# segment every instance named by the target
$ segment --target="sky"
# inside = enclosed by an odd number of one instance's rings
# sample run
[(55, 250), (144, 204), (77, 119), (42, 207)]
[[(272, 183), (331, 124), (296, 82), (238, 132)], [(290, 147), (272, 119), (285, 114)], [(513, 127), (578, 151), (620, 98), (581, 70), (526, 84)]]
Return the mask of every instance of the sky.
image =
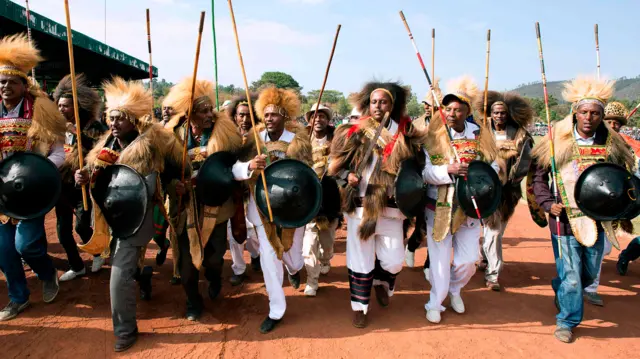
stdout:
[[(427, 92), (428, 85), (398, 12), (403, 10), (429, 71), (431, 67), (431, 29), (435, 28), (435, 72), (445, 90), (448, 81), (465, 74), (473, 77), (480, 88), (484, 87), (486, 55), (486, 32), (491, 29), (489, 89), (501, 91), (541, 79), (534, 23), (540, 22), (547, 77), (549, 81), (562, 80), (596, 72), (594, 24), (599, 24), (601, 75), (611, 78), (639, 76), (640, 48), (633, 43), (638, 33), (635, 16), (640, 12), (640, 0), (536, 0), (460, 0), (454, 1), (378, 0), (234, 0), (233, 5), (248, 82), (256, 81), (264, 71), (281, 71), (292, 75), (307, 92), (321, 87), (337, 25), (342, 25), (326, 88), (348, 93), (358, 91), (364, 83), (373, 79), (398, 81), (410, 86), (420, 98)], [(212, 0), (106, 0), (106, 42), (105, 37), (105, 0), (69, 0), (72, 28), (148, 63), (145, 8), (150, 8), (153, 63), (159, 70), (159, 77), (174, 82), (191, 75), (193, 69), (200, 11), (206, 11), (206, 21), (202, 41), (198, 77), (214, 79), (212, 15)], [(217, 47), (218, 80), (220, 84), (244, 87), (235, 41), (228, 2), (224, 0), (215, 0), (214, 10)], [(30, 10), (65, 24), (63, 0), (30, 0)], [(25, 1), (13, 0), (23, 6)]]

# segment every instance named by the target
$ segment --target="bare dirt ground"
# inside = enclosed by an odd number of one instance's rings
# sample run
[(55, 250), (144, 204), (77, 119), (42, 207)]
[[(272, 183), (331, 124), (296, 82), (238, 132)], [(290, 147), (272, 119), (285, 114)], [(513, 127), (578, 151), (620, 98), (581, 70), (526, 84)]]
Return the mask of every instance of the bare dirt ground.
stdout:
[[(28, 277), (32, 306), (15, 320), (0, 324), (0, 358), (105, 358), (117, 356), (140, 358), (314, 358), (401, 358), (431, 357), (442, 358), (473, 357), (584, 358), (635, 357), (640, 341), (640, 324), (638, 313), (640, 282), (640, 265), (632, 263), (627, 277), (619, 277), (615, 270), (616, 250), (605, 259), (600, 291), (605, 301), (605, 308), (586, 305), (584, 322), (576, 331), (578, 338), (574, 344), (563, 344), (552, 338), (556, 314), (550, 282), (555, 273), (548, 229), (538, 227), (531, 221), (526, 206), (520, 205), (507, 230), (504, 248), (506, 263), (501, 281), (506, 290), (497, 294), (485, 289), (482, 274), (477, 273), (463, 292), (467, 313), (461, 316), (447, 309), (440, 325), (430, 324), (425, 318), (424, 304), (428, 300), (429, 286), (419, 268), (405, 268), (398, 277), (397, 290), (388, 308), (382, 308), (372, 299), (367, 329), (352, 328), (345, 256), (344, 232), (340, 232), (331, 272), (322, 278), (317, 298), (306, 298), (301, 291), (294, 291), (285, 280), (288, 309), (283, 321), (275, 331), (264, 336), (257, 329), (268, 312), (268, 302), (261, 275), (248, 269), (249, 279), (243, 287), (232, 287), (227, 280), (231, 274), (229, 253), (226, 257), (223, 296), (214, 302), (206, 300), (206, 311), (199, 323), (183, 320), (185, 297), (181, 286), (171, 286), (172, 258), (156, 271), (153, 278), (153, 299), (149, 302), (138, 302), (138, 323), (141, 335), (135, 346), (123, 354), (113, 354), (113, 337), (108, 294), (109, 269), (61, 285), (61, 291), (53, 304), (42, 303), (40, 283), (30, 271)], [(52, 217), (47, 220), (49, 251), (61, 273), (68, 268), (64, 252), (55, 235), (55, 221)], [(3, 306), (7, 298), (6, 281), (0, 276), (0, 297)], [(147, 252), (147, 264), (154, 265), (155, 246)], [(417, 251), (416, 263), (422, 263), (426, 252), (424, 248)], [(201, 281), (201, 292), (206, 294), (206, 283)], [(626, 246), (630, 238), (623, 238), (620, 244)]]

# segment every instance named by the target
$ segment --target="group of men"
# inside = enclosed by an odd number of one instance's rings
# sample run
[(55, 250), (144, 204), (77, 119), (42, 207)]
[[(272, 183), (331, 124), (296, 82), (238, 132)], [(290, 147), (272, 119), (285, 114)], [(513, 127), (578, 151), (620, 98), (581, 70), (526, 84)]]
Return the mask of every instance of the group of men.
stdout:
[[(535, 145), (526, 128), (533, 120), (533, 112), (527, 101), (513, 93), (488, 92), (486, 122), (474, 114), (483, 113), (485, 99), (471, 79), (464, 76), (452, 82), (444, 97), (437, 86), (425, 105), (428, 114), (415, 122), (406, 115), (408, 89), (393, 82), (368, 82), (354, 98), (354, 107), (363, 115), (335, 128), (330, 125), (331, 109), (321, 104), (305, 114), (308, 128), (297, 122), (301, 107), (297, 92), (267, 86), (254, 97), (233, 99), (223, 111), (215, 111), (215, 86), (211, 81), (187, 78), (174, 86), (163, 101), (163, 120), (152, 119), (152, 95), (141, 83), (116, 77), (103, 84), (108, 129), (99, 122), (100, 97), (80, 75), (76, 84), (85, 163), (79, 163), (70, 77), (63, 79), (54, 93), (55, 104), (26, 75), (42, 59), (23, 34), (0, 39), (0, 92), (2, 99), (0, 125), (0, 151), (4, 160), (16, 152), (35, 152), (50, 159), (62, 172), (63, 193), (56, 207), (58, 237), (68, 256), (70, 269), (59, 278), (66, 282), (87, 273), (77, 247), (94, 255), (92, 272), (99, 270), (106, 257), (111, 257), (110, 293), (116, 352), (130, 348), (138, 338), (136, 319), (136, 280), (143, 298), (151, 297), (151, 269), (142, 265), (147, 244), (154, 238), (161, 248), (155, 261), (163, 263), (169, 246), (174, 250), (174, 283), (182, 283), (186, 298), (186, 319), (199, 320), (205, 303), (198, 289), (199, 273), (204, 270), (210, 300), (217, 299), (222, 288), (223, 257), (228, 243), (233, 261), (231, 283), (239, 286), (245, 278), (244, 245), (251, 254), (251, 269), (262, 272), (269, 300), (269, 313), (259, 328), (264, 334), (274, 330), (286, 312), (286, 298), (282, 287), (285, 270), (293, 288), (300, 288), (302, 268), (306, 268), (305, 296), (318, 296), (320, 276), (329, 272), (336, 232), (342, 220), (347, 224), (346, 257), (354, 327), (366, 328), (372, 290), (380, 307), (388, 306), (404, 261), (413, 266), (413, 254), (425, 236), (429, 255), (424, 272), (432, 287), (425, 308), (428, 322), (440, 323), (446, 297), (455, 313), (466, 312), (461, 292), (475, 272), (481, 252), (487, 288), (500, 291), (499, 276), (503, 266), (501, 237), (522, 195), (520, 182), (527, 177), (527, 197), (533, 218), (543, 226), (548, 216), (558, 275), (553, 282), (558, 311), (555, 337), (569, 343), (583, 313), (582, 290), (598, 279), (606, 242), (603, 226), (582, 215), (570, 195), (557, 204), (549, 185), (550, 157), (548, 138)], [(637, 167), (628, 145), (604, 120), (621, 121), (625, 110), (607, 103), (613, 92), (613, 83), (582, 77), (566, 84), (565, 99), (572, 104), (572, 113), (554, 126), (557, 162), (563, 193), (573, 193), (578, 174), (596, 161), (614, 162), (634, 171)], [(19, 220), (3, 216), (0, 226), (0, 267), (7, 281), (10, 302), (0, 313), (0, 321), (14, 318), (30, 304), (21, 257), (43, 282), (43, 300), (51, 303), (59, 291), (59, 280), (48, 253), (43, 218)], [(312, 168), (325, 187), (322, 210), (309, 222), (297, 228), (282, 228), (269, 221), (269, 214), (259, 210), (255, 190), (260, 175), (270, 163), (287, 158), (296, 160)], [(131, 234), (121, 236), (106, 219), (103, 207), (93, 198), (87, 211), (83, 210), (81, 186), (98, 187), (97, 179), (118, 165), (125, 165), (143, 178), (149, 199), (139, 228)], [(426, 205), (415, 218), (416, 234), (406, 246), (406, 217), (396, 201), (393, 187), (404, 160), (419, 163), (419, 175), (426, 184)], [(480, 161), (500, 180), (502, 198), (488, 216), (465, 210), (456, 194)], [(208, 158), (232, 153), (230, 168), (236, 187), (216, 205), (207, 200), (197, 186)], [(638, 257), (638, 239), (621, 256), (618, 268), (626, 273), (628, 262)], [(76, 246), (72, 231), (73, 216), (83, 244)], [(182, 162), (183, 146), (188, 151), (187, 162)], [(523, 154), (533, 157), (530, 164)]]

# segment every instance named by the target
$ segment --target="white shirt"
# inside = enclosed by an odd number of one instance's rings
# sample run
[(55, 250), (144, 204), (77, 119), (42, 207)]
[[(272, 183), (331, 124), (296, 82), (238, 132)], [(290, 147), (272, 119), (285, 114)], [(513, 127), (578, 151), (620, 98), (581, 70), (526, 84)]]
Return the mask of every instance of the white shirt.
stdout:
[[(232, 168), (232, 172), (235, 180), (240, 181), (250, 179), (253, 173), (254, 172), (249, 170), (249, 165), (250, 161), (244, 162), (237, 161)], [(285, 129), (279, 139), (274, 140), (277, 141), (281, 141), (291, 143), (295, 137), (295, 134)], [(265, 129), (259, 133), (260, 138), (266, 143), (268, 142), (272, 142), (272, 140)]]
[(576, 143), (580, 146), (590, 146), (594, 144), (595, 138), (596, 136), (594, 132), (594, 135), (586, 139), (581, 137), (577, 130), (577, 125), (574, 125), (574, 137), (576, 141)]
[[(451, 184), (455, 181), (453, 176), (448, 174), (448, 164), (440, 165), (433, 165), (430, 159), (430, 157), (425, 147), (424, 151), (426, 156), (425, 168), (422, 173), (424, 181), (430, 185), (427, 191), (428, 196), (433, 199), (437, 199), (437, 186)], [(476, 139), (475, 131), (481, 129), (473, 123), (465, 122), (465, 129), (460, 133), (451, 128), (450, 127), (450, 132), (454, 140), (459, 139)], [(490, 166), (499, 174), (499, 166), (495, 160)], [(450, 163), (451, 164), (455, 162), (455, 158), (451, 158)], [(468, 218), (469, 221), (477, 221), (477, 219)]]

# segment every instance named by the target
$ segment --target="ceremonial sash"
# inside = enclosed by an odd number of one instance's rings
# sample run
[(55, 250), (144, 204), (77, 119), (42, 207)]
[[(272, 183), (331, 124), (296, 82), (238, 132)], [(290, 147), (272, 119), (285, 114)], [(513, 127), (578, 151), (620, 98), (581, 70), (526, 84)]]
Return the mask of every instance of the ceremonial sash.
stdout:
[[(607, 160), (608, 156), (608, 150), (611, 144), (611, 137), (609, 134), (605, 145), (578, 146), (574, 141), (572, 146), (573, 154), (572, 160), (559, 169), (558, 184), (559, 191), (568, 217), (570, 226), (574, 236), (578, 242), (585, 246), (590, 247), (594, 245), (597, 240), (598, 234), (596, 221), (588, 217), (580, 211), (575, 201), (574, 195), (576, 182), (583, 171), (592, 165), (598, 162)], [(609, 241), (617, 248), (619, 247), (611, 221), (606, 221), (601, 224)]]
[[(450, 184), (437, 186), (437, 197), (435, 207), (433, 229), (433, 239), (437, 242), (444, 240), (449, 233), (454, 234), (466, 219), (466, 216), (462, 210), (454, 205), (455, 193), (455, 184)], [(478, 141), (475, 139), (457, 139), (451, 142), (455, 150), (459, 157), (461, 162), (468, 163), (478, 158)], [(448, 158), (442, 155), (432, 155), (430, 158), (432, 164), (437, 166), (450, 164)], [(452, 210), (456, 207), (455, 212)], [(455, 214), (452, 219), (453, 212)]]

